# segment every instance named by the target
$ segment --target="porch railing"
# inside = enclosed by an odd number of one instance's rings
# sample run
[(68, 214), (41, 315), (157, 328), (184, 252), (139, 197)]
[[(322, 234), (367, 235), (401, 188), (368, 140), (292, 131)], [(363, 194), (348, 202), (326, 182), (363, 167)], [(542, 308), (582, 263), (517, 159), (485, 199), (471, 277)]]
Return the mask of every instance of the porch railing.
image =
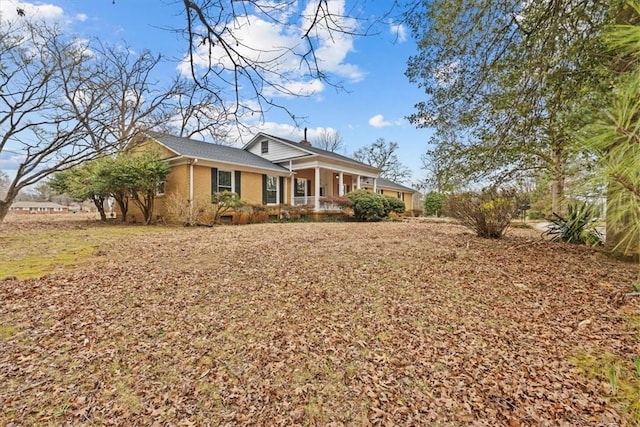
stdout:
[(318, 199), (319, 211), (341, 211), (342, 209), (340, 206), (334, 203), (323, 201), (321, 196), (298, 196), (293, 198), (293, 206), (308, 206), (313, 209), (315, 205), (316, 199)]

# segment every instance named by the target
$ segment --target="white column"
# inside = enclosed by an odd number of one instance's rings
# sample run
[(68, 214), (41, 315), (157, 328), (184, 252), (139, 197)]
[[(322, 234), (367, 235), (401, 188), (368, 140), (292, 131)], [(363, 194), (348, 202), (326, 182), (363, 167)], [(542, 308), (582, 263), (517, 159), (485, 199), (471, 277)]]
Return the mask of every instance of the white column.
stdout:
[(373, 183), (373, 192), (376, 193), (377, 191), (377, 178), (374, 178)]
[(295, 179), (294, 175), (290, 175), (289, 179), (290, 183), (290, 204), (293, 206), (295, 203)]
[(344, 176), (343, 172), (339, 172), (339, 187), (338, 192), (339, 196), (344, 196)]
[(314, 203), (314, 210), (319, 212), (320, 208), (320, 168), (316, 166), (315, 171), (315, 182)]
[(295, 203), (294, 199), (295, 195), (295, 177), (292, 170), (292, 162), (290, 159), (289, 164), (289, 168), (290, 176), (289, 174), (290, 190), (290, 203), (292, 207)]
[(356, 189), (361, 189), (361, 177), (362, 176), (358, 175), (356, 177)]

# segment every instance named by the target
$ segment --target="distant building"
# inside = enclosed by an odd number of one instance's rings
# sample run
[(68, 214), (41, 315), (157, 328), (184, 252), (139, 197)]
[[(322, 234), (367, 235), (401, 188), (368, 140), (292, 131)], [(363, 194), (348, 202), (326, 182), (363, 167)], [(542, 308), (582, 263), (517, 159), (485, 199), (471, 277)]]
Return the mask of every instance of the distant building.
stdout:
[(22, 201), (15, 201), (10, 208), (10, 212), (18, 214), (60, 214), (69, 212), (69, 208), (65, 206), (56, 203), (50, 202)]

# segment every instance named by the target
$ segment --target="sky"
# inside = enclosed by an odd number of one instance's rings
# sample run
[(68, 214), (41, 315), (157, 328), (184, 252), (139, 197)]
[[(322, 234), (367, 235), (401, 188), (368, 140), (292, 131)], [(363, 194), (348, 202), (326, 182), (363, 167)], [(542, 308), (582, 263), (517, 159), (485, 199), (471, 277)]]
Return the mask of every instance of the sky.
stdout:
[[(374, 34), (362, 37), (343, 35), (324, 40), (317, 52), (331, 81), (341, 84), (342, 90), (321, 82), (305, 80), (294, 81), (308, 97), (279, 97), (274, 93), (275, 102), (284, 106), (296, 116), (305, 118), (299, 127), (283, 112), (273, 109), (265, 113), (263, 120), (252, 124), (261, 131), (293, 140), (302, 140), (304, 126), (308, 128), (308, 139), (312, 141), (323, 128), (337, 131), (342, 137), (345, 147), (341, 154), (352, 155), (354, 151), (381, 138), (399, 144), (397, 154), (400, 162), (414, 172), (407, 184), (418, 182), (423, 176), (421, 156), (427, 149), (430, 131), (416, 128), (405, 118), (414, 112), (414, 105), (425, 98), (424, 93), (405, 76), (407, 59), (416, 52), (416, 44), (406, 26), (399, 20), (386, 15), (392, 1), (329, 0), (333, 7), (349, 12), (355, 10), (359, 17), (381, 19)], [(4, 19), (16, 17), (16, 9), (23, 9), (26, 14), (61, 23), (65, 31), (89, 39), (96, 38), (109, 43), (127, 43), (132, 51), (146, 49), (162, 54), (171, 60), (164, 65), (167, 77), (181, 71), (188, 45), (182, 36), (170, 30), (185, 26), (185, 18), (180, 9), (183, 1), (169, 0), (52, 0), (36, 1), (0, 0), (0, 13)], [(299, 42), (299, 35), (291, 35), (291, 30), (258, 22), (246, 29), (246, 40), (266, 48), (290, 43), (293, 37)], [(300, 1), (300, 8), (305, 7), (307, 1)]]

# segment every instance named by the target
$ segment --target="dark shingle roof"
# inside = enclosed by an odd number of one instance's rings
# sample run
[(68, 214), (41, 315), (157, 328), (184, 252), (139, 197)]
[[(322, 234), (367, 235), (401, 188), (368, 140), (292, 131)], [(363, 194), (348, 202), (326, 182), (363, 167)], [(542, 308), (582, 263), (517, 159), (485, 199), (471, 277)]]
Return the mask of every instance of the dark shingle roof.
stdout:
[(159, 142), (163, 145), (180, 155), (206, 160), (217, 161), (227, 163), (239, 164), (258, 168), (267, 169), (283, 172), (287, 170), (261, 157), (242, 149), (218, 144), (214, 144), (182, 137), (178, 137), (159, 132), (147, 131), (147, 135)]
[(405, 192), (413, 192), (417, 191), (409, 187), (394, 182), (384, 178), (379, 177), (378, 179), (377, 177), (377, 185), (386, 188), (391, 188), (399, 190)]

